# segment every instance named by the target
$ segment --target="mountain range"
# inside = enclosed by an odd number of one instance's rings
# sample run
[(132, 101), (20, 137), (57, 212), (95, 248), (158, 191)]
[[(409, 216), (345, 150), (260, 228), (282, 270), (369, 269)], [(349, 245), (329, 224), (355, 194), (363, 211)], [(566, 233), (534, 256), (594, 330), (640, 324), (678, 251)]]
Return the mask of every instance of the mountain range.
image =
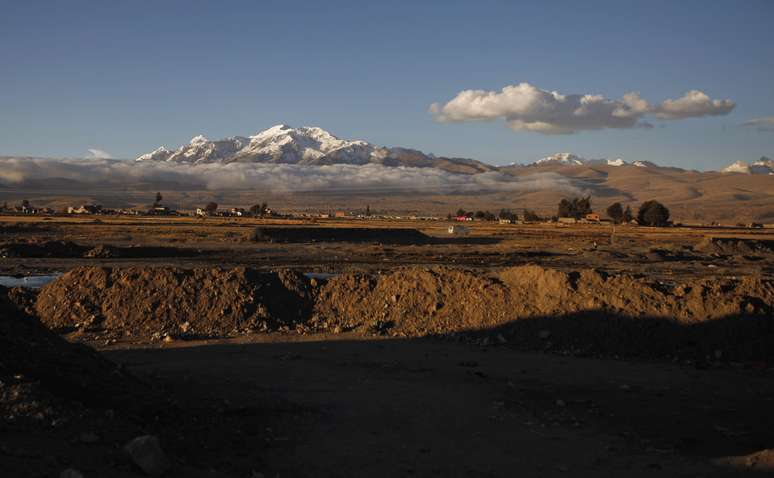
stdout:
[(307, 127), (295, 128), (281, 124), (248, 137), (238, 136), (212, 141), (200, 135), (193, 138), (190, 143), (175, 150), (170, 150), (163, 146), (149, 153), (141, 155), (135, 161), (161, 161), (191, 164), (220, 163), (273, 163), (311, 165), (349, 164), (354, 165), (377, 164), (388, 166), (435, 168), (455, 173), (472, 174), (495, 170), (494, 166), (470, 159), (438, 157), (411, 149), (396, 147), (389, 148), (377, 146), (362, 140), (343, 140), (318, 127)]
[[(200, 135), (193, 138), (188, 144), (173, 150), (162, 147), (138, 157), (135, 161), (158, 161), (189, 164), (227, 163), (258, 163), (314, 165), (350, 164), (354, 165), (377, 164), (385, 166), (398, 166), (441, 169), (448, 172), (472, 174), (498, 170), (511, 170), (521, 167), (536, 168), (574, 166), (597, 166), (651, 168), (664, 168), (650, 161), (640, 161), (628, 162), (622, 159), (586, 159), (569, 152), (557, 153), (524, 165), (517, 164), (501, 167), (493, 166), (473, 159), (450, 157), (441, 157), (406, 148), (377, 146), (362, 140), (343, 140), (318, 127), (306, 127), (294, 128), (282, 123), (251, 136), (236, 136), (212, 141)], [(750, 164), (744, 161), (738, 161), (722, 169), (722, 173), (765, 174), (774, 174), (774, 160), (764, 157)]]
[(548, 156), (534, 162), (527, 164), (527, 166), (564, 165), (578, 166), (587, 165), (620, 166), (627, 166), (629, 165), (639, 167), (659, 167), (656, 164), (648, 161), (636, 161), (631, 163), (627, 162), (620, 158), (614, 159), (586, 159), (578, 156), (572, 153), (564, 152)]

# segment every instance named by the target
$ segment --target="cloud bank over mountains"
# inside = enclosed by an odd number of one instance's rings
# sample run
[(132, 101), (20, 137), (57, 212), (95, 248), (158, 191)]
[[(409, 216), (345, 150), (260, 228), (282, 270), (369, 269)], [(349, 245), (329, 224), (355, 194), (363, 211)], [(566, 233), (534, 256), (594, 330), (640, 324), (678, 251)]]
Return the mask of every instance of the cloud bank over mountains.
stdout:
[(140, 162), (104, 159), (55, 159), (0, 157), (0, 187), (16, 186), (21, 187), (35, 181), (55, 181), (59, 184), (69, 184), (75, 189), (85, 185), (97, 188), (126, 188), (138, 185), (148, 187), (174, 184), (179, 189), (236, 190), (256, 190), (276, 193), (314, 191), (341, 193), (353, 192), (366, 193), (424, 192), (429, 193), (527, 192), (548, 189), (565, 191), (569, 194), (580, 194), (584, 191), (573, 179), (551, 172), (541, 172), (516, 178), (493, 170), (478, 174), (457, 174), (433, 168), (390, 167), (377, 164), (355, 165), (348, 164), (314, 165), (255, 163), (216, 163), (194, 164), (147, 161)]
[(722, 100), (712, 99), (701, 91), (691, 90), (678, 99), (668, 99), (653, 105), (635, 92), (626, 93), (621, 99), (610, 99), (601, 95), (585, 94), (573, 94), (565, 95), (555, 91), (547, 91), (525, 82), (506, 86), (501, 91), (463, 90), (445, 104), (433, 103), (429, 109), (437, 122), (487, 121), (503, 119), (513, 131), (525, 131), (546, 134), (570, 134), (582, 131), (606, 129), (652, 128), (645, 119), (649, 114), (664, 120), (676, 120), (697, 117), (725, 115), (734, 109), (736, 103), (727, 99)]

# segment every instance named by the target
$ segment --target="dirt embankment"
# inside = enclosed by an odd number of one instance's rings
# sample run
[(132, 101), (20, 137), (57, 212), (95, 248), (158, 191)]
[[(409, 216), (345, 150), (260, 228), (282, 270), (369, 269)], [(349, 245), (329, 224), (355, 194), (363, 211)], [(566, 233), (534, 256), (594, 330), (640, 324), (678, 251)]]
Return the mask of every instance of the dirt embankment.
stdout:
[(44, 323), (57, 331), (77, 330), (160, 339), (168, 335), (174, 338), (226, 336), (273, 330), (304, 333), (352, 331), (356, 333), (414, 337), (430, 335), (454, 336), (460, 333), (482, 334), (484, 341), (517, 344), (533, 348), (603, 355), (650, 355), (669, 356), (687, 353), (706, 354), (725, 359), (774, 358), (773, 282), (756, 276), (733, 279), (705, 279), (683, 284), (665, 284), (627, 275), (611, 275), (593, 270), (564, 272), (532, 265), (509, 268), (490, 274), (450, 268), (402, 268), (382, 274), (347, 273), (322, 281), (312, 281), (292, 271), (262, 272), (248, 269), (106, 268), (81, 268), (72, 270), (41, 290), (34, 308)]
[(667, 285), (626, 275), (614, 276), (592, 270), (567, 273), (535, 266), (507, 268), (493, 276), (442, 268), (407, 268), (376, 276), (349, 274), (334, 277), (320, 288), (312, 322), (319, 327), (403, 336), (444, 335), (473, 331), (483, 335), (482, 342), (499, 342), (579, 354), (646, 356), (711, 355), (716, 359), (749, 359), (772, 358), (771, 347), (774, 343), (774, 322), (772, 318), (774, 299), (774, 283), (755, 277), (720, 280), (701, 280), (687, 284)]
[(768, 313), (774, 300), (774, 285), (754, 276), (736, 280), (709, 280), (679, 285), (653, 283), (627, 275), (614, 276), (593, 270), (567, 273), (535, 266), (521, 266), (506, 269), (492, 276), (445, 268), (407, 268), (376, 276), (345, 274), (333, 278), (320, 289), (316, 311), (328, 320), (349, 328), (363, 325), (375, 320), (392, 322), (394, 331), (409, 335), (438, 334), (494, 326), (515, 320), (532, 317), (547, 317), (586, 311), (633, 317), (658, 317), (671, 319), (682, 324), (689, 324), (741, 313)]
[(171, 267), (90, 268), (82, 267), (70, 271), (40, 291), (36, 305), (37, 313), (48, 327), (59, 331), (75, 328), (102, 329), (128, 335), (159, 338), (163, 336), (225, 336), (248, 332), (273, 330), (292, 327), (305, 320), (311, 310), (312, 298), (308, 280), (295, 272), (283, 271), (266, 273), (244, 268), (227, 270), (202, 268), (190, 270)]

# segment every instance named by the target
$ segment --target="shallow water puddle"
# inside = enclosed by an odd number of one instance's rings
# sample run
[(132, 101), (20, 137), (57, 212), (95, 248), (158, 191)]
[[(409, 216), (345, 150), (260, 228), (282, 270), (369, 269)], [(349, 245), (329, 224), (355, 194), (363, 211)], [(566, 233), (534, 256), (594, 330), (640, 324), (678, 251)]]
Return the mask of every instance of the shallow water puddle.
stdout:
[(11, 287), (25, 287), (35, 289), (41, 288), (61, 276), (61, 273), (57, 273), (53, 274), (22, 276), (23, 277), (0, 275), (0, 286)]

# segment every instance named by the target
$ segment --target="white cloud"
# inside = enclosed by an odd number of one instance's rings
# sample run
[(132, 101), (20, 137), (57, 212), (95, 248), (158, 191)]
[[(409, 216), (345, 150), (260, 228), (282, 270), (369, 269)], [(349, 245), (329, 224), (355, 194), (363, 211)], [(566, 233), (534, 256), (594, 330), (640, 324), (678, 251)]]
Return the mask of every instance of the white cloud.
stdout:
[(213, 163), (196, 165), (149, 161), (140, 162), (102, 159), (49, 159), (0, 157), (0, 184), (10, 184), (23, 187), (26, 182), (56, 178), (77, 182), (70, 187), (80, 190), (84, 187), (108, 187), (115, 186), (129, 187), (133, 184), (141, 184), (145, 187), (173, 183), (182, 189), (236, 190), (241, 189), (253, 189), (277, 192), (326, 191), (357, 192), (416, 192), (439, 193), (500, 191), (525, 192), (549, 189), (565, 191), (569, 194), (581, 194), (583, 190), (574, 180), (556, 173), (539, 173), (515, 178), (495, 171), (472, 175), (456, 174), (433, 168), (388, 167), (377, 164), (355, 165), (342, 164), (317, 166), (289, 164), (249, 163)]
[(88, 150), (90, 154), (90, 158), (97, 159), (112, 159), (113, 156), (109, 153), (103, 150), (92, 148), (88, 149)]
[(760, 131), (774, 131), (774, 116), (755, 118), (744, 122), (741, 126), (749, 127), (753, 127)]
[(564, 95), (558, 92), (543, 90), (525, 82), (517, 85), (506, 86), (501, 91), (465, 90), (443, 105), (435, 103), (430, 106), (430, 111), (438, 122), (455, 122), (503, 119), (510, 128), (516, 131), (528, 131), (546, 134), (569, 134), (581, 131), (615, 128), (649, 128), (653, 126), (642, 118), (651, 113), (661, 119), (678, 119), (690, 117), (727, 114), (735, 105), (731, 100), (712, 100), (702, 92), (694, 90), (676, 100), (667, 100), (654, 107), (636, 92), (627, 93), (620, 100), (609, 99), (601, 95), (585, 94)]
[(654, 109), (655, 116), (660, 119), (681, 119), (695, 117), (725, 115), (729, 113), (735, 106), (734, 102), (730, 100), (713, 100), (703, 92), (696, 90), (691, 90), (682, 97), (675, 100), (668, 99), (664, 101)]

